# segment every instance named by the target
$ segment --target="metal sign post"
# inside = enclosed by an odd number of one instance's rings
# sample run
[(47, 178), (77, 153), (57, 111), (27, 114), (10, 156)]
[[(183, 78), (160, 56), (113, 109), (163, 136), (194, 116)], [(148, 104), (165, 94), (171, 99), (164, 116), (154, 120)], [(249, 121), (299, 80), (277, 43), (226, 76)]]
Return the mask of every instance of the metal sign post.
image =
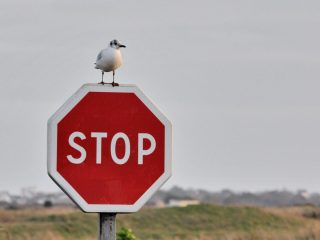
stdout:
[(99, 236), (98, 240), (116, 240), (116, 213), (99, 213)]

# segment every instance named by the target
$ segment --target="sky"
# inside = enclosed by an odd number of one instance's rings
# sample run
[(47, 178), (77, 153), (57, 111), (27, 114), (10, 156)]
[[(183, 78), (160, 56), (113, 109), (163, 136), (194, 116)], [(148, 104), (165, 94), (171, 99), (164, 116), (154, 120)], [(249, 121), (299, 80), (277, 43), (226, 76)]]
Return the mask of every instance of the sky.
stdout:
[[(136, 84), (152, 99), (173, 124), (173, 175), (163, 188), (169, 188), (176, 185), (186, 188), (199, 188), (213, 191), (227, 188), (237, 191), (259, 191), (275, 189), (304, 189), (319, 193), (320, 167), (320, 30), (320, 1), (280, 0), (251, 0), (148, 1), (68, 0), (1, 0), (0, 7), (0, 189), (18, 193), (23, 187), (34, 187), (42, 191), (58, 191), (57, 187), (47, 175), (46, 162), (46, 130), (48, 118), (84, 83), (95, 83), (100, 81), (100, 72), (93, 68), (97, 53), (115, 38), (128, 47), (123, 50), (124, 64), (116, 73), (116, 80), (121, 83)], [(111, 74), (105, 74), (105, 80), (111, 80)]]

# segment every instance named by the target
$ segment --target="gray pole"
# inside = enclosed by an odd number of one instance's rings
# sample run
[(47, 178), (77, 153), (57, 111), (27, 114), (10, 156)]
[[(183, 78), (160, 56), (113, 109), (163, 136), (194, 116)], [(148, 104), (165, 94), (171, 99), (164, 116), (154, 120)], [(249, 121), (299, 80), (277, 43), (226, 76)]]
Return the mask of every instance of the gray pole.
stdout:
[(116, 240), (116, 213), (99, 213), (99, 236), (98, 240)]

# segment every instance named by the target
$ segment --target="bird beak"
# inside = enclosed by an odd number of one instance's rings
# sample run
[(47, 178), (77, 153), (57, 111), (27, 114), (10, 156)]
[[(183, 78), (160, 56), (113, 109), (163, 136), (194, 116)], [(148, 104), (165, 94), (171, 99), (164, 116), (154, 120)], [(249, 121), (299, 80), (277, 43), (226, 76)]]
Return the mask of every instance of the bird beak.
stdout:
[(126, 46), (121, 44), (120, 43), (119, 48), (126, 48)]

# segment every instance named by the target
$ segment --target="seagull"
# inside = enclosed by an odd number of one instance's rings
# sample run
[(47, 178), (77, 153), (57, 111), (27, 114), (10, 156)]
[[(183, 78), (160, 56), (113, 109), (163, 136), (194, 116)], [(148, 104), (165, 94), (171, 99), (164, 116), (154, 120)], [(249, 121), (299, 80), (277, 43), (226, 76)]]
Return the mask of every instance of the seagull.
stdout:
[(114, 82), (115, 70), (121, 66), (122, 64), (122, 56), (120, 50), (120, 48), (124, 48), (127, 46), (120, 44), (118, 40), (115, 39), (110, 42), (108, 47), (104, 49), (102, 49), (98, 55), (96, 60), (95, 67), (96, 69), (100, 69), (102, 72), (102, 79), (100, 83), (101, 85), (106, 84), (103, 80), (104, 74), (104, 72), (113, 72), (113, 82), (110, 84), (113, 86), (119, 86), (119, 84)]

